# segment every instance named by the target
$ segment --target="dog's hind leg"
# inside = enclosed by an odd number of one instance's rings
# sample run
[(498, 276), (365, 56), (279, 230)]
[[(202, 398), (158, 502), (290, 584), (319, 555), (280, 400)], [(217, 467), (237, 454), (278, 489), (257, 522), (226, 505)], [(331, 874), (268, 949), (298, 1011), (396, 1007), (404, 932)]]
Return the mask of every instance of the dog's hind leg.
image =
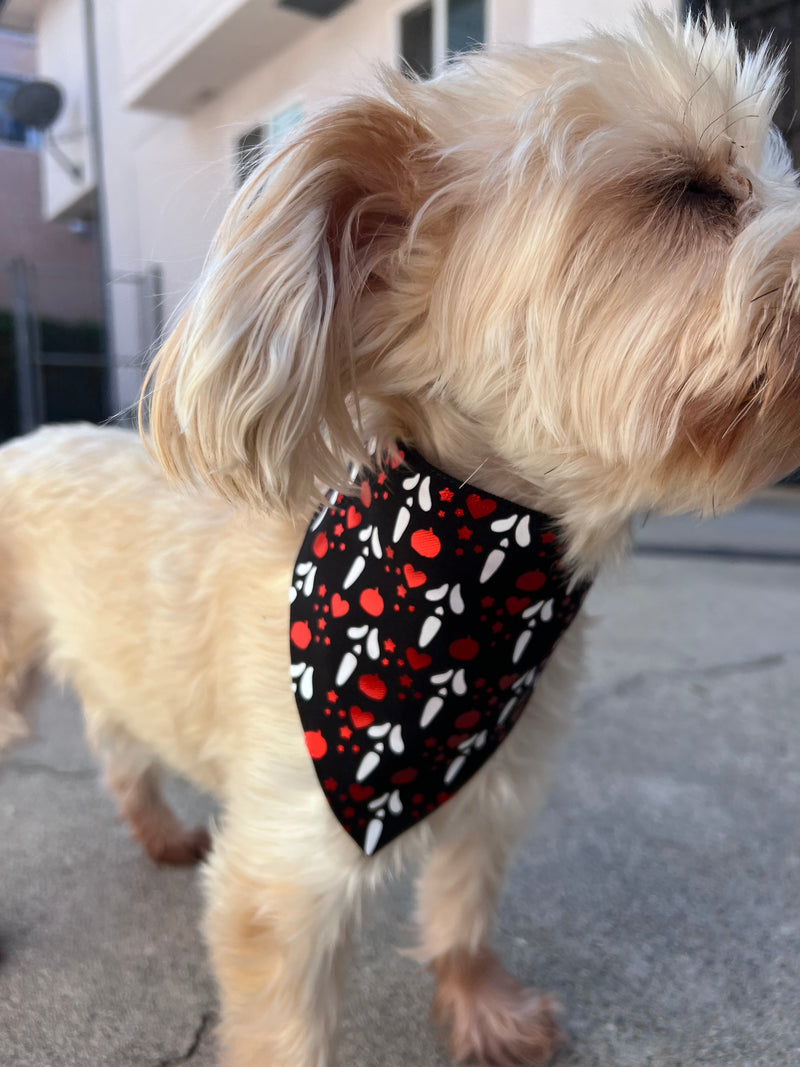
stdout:
[[(129, 824), (132, 836), (155, 862), (176, 865), (191, 865), (204, 858), (211, 844), (208, 832), (204, 827), (186, 828), (163, 799), (160, 787), (160, 773), (150, 754), (121, 727), (106, 728), (92, 736), (93, 732), (90, 728), (90, 737), (100, 753), (104, 766), (104, 781), (116, 804), (119, 815)], [(87, 714), (87, 722), (93, 718)]]

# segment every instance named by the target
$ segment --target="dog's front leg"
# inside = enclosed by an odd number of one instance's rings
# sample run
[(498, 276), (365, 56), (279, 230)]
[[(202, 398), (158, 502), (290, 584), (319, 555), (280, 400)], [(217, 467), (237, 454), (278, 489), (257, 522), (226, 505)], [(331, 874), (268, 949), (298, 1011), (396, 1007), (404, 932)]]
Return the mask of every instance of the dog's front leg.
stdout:
[(344, 859), (340, 849), (332, 856), (320, 843), (303, 861), (289, 827), (284, 838), (268, 848), (251, 830), (239, 834), (228, 824), (215, 842), (209, 865), (207, 887), (208, 905), (206, 929), (220, 993), (222, 1014), (219, 1032), (224, 1067), (334, 1067), (341, 966), (359, 896), (359, 853), (348, 839)]
[(416, 957), (428, 965), (436, 980), (433, 1014), (448, 1035), (453, 1057), (496, 1067), (548, 1063), (562, 1040), (553, 999), (533, 992), (504, 971), (489, 942), (497, 898), (515, 845), (543, 804), (555, 764), (555, 749), (571, 716), (571, 682), (582, 645), (581, 624), (576, 629), (565, 637), (539, 682), (533, 698), (511, 735), (474, 779), (440, 811), (436, 825), (438, 841), (420, 877), (418, 888), (418, 917), (421, 929), (421, 947)]

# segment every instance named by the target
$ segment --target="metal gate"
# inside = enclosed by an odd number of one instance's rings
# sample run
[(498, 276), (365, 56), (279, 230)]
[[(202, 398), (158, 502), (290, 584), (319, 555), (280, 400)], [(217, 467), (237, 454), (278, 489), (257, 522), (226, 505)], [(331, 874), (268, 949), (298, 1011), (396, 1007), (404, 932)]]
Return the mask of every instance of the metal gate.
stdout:
[(90, 271), (63, 266), (41, 266), (17, 260), (0, 267), (0, 441), (30, 430), (41, 423), (81, 420), (101, 422), (117, 416), (118, 401), (112, 371), (118, 379), (121, 370), (136, 378), (161, 332), (161, 283), (159, 270), (121, 275), (111, 280), (113, 303), (121, 321), (117, 323), (117, 335), (125, 337), (124, 349), (110, 366), (99, 278)]

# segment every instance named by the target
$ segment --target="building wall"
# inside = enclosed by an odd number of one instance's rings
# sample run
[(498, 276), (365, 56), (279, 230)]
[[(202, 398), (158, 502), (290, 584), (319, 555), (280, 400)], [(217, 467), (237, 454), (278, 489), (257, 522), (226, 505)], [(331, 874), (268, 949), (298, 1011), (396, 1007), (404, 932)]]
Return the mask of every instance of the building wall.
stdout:
[[(78, 233), (60, 223), (46, 220), (42, 212), (39, 153), (33, 147), (0, 141), (0, 273), (5, 272), (12, 261), (21, 261), (26, 264), (28, 276), (36, 281), (35, 304), (37, 312), (43, 316), (71, 321), (102, 318), (96, 245), (91, 229), (78, 228)], [(36, 68), (36, 52), (34, 40), (26, 35), (0, 31), (0, 74), (33, 78)], [(8, 282), (4, 276), (0, 297), (1, 310), (9, 310), (11, 299)]]
[[(110, 289), (118, 370), (116, 403), (121, 407), (134, 401), (142, 374), (138, 364), (141, 346), (132, 321), (141, 310), (130, 304), (130, 292), (118, 279), (142, 275), (157, 263), (164, 272), (164, 317), (174, 316), (199, 273), (206, 250), (234, 188), (235, 142), (248, 130), (289, 106), (301, 105), (306, 113), (338, 94), (369, 84), (376, 63), (396, 63), (399, 15), (416, 4), (390, 0), (353, 0), (331, 18), (319, 21), (287, 13), (272, 0), (202, 0), (145, 0), (163, 24), (158, 35), (151, 20), (142, 17), (142, 0), (41, 0), (37, 24), (40, 43), (39, 72), (63, 83), (70, 103), (55, 132), (67, 140), (86, 168), (86, 180), (79, 188), (71, 187), (46, 159), (44, 210), (51, 217), (79, 210), (96, 183), (88, 144), (91, 116), (85, 49), (87, 4), (94, 10), (98, 46), (104, 170), (103, 199), (106, 206)], [(637, 0), (487, 0), (487, 33), (490, 41), (537, 44), (580, 33), (587, 22), (616, 25), (628, 18)], [(217, 52), (220, 67), (207, 63), (208, 88), (204, 90), (202, 58), (214, 57), (214, 32), (241, 51), (242, 71), (234, 77)], [(266, 28), (256, 43), (267, 59), (254, 63), (252, 43), (240, 38), (258, 17)], [(130, 108), (130, 100), (160, 102), (161, 111)], [(167, 37), (171, 42), (176, 67), (164, 75)], [(192, 94), (179, 92), (174, 80), (182, 73), (192, 84)], [(678, 0), (658, 0), (665, 8)]]

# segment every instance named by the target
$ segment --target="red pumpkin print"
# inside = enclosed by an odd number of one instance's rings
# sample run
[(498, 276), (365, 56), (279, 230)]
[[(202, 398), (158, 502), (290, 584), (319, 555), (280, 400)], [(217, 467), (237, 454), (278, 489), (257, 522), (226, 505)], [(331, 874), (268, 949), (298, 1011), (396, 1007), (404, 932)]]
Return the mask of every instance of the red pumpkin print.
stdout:
[(506, 607), (510, 615), (515, 615), (520, 613), (530, 605), (531, 601), (529, 597), (519, 598), (521, 597), (512, 596), (506, 599)]
[(370, 615), (374, 617), (380, 616), (384, 609), (384, 602), (377, 587), (364, 589), (360, 595), (359, 601), (362, 608)]
[(293, 623), (290, 630), (290, 638), (292, 643), (297, 647), (304, 650), (308, 647), (312, 639), (311, 631), (308, 622), (303, 620)]
[(450, 654), (456, 659), (462, 661), (468, 661), (473, 659), (477, 654), (479, 650), (479, 643), (470, 637), (466, 637), (452, 642), (449, 647)]
[(545, 574), (539, 570), (523, 573), (517, 580), (515, 584), (521, 590), (527, 592), (533, 592), (538, 590), (545, 584), (546, 578)]
[(475, 710), (471, 710), (462, 714), (456, 718), (455, 723), (456, 728), (463, 731), (472, 729), (480, 721), (480, 713)]
[(315, 760), (322, 758), (327, 752), (327, 742), (318, 729), (317, 731), (305, 731), (304, 737), (307, 749), (312, 759)]
[(358, 783), (354, 783), (349, 786), (348, 791), (352, 799), (357, 802), (362, 802), (368, 799), (373, 795), (374, 791), (373, 787), (368, 785), (362, 785)]
[(435, 533), (432, 528), (416, 530), (411, 537), (411, 546), (418, 554), (426, 558), (435, 558), (441, 550), (441, 543), (439, 538)]
[(386, 685), (378, 675), (375, 674), (371, 675), (362, 675), (358, 681), (358, 689), (366, 696), (377, 701), (383, 700), (387, 691)]
[(393, 785), (404, 785), (410, 783), (416, 778), (418, 773), (416, 769), (409, 767), (396, 772), (392, 775), (390, 780)]

